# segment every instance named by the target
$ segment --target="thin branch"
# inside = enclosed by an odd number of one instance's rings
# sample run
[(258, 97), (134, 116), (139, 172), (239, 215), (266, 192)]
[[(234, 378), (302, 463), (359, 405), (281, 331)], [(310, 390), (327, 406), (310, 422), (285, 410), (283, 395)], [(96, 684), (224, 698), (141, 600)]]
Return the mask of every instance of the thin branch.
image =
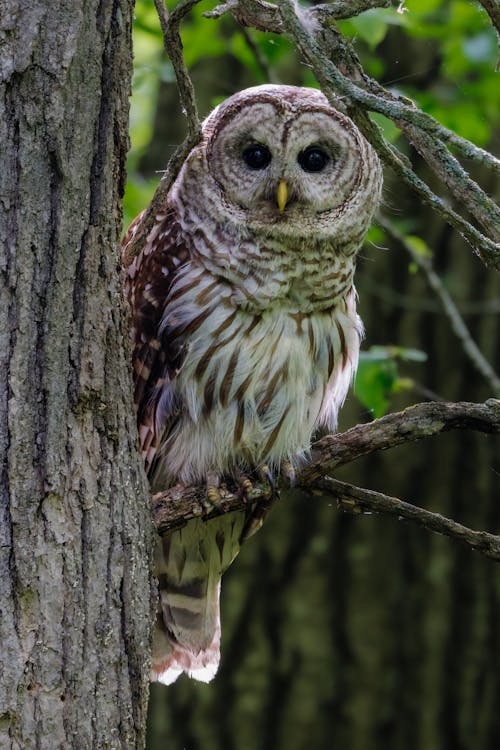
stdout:
[(172, 63), (176, 78), (182, 110), (186, 117), (188, 128), (188, 137), (193, 140), (201, 141), (202, 136), (201, 125), (198, 114), (195, 93), (184, 59), (182, 41), (180, 35), (180, 24), (184, 18), (201, 0), (182, 0), (169, 15), (163, 0), (154, 0), (160, 20), (163, 36), (165, 49)]
[(433, 138), (420, 129), (406, 123), (398, 122), (397, 124), (402, 130), (416, 149), (449, 190), (470, 212), (494, 239), (500, 240), (500, 209), (469, 175), (458, 161), (440, 141)]
[(326, 495), (336, 500), (339, 509), (351, 513), (382, 513), (392, 515), (413, 522), (422, 527), (436, 533), (444, 535), (465, 544), (493, 560), (500, 561), (500, 536), (486, 532), (473, 530), (435, 512), (431, 512), (382, 493), (357, 487), (331, 478), (327, 477), (316, 482), (316, 487)]
[(328, 3), (314, 6), (310, 11), (315, 14), (319, 14), (329, 16), (334, 19), (347, 19), (358, 15), (368, 10), (376, 8), (388, 8), (395, 5), (391, 0), (350, 0), (332, 0)]
[(189, 152), (202, 140), (202, 131), (197, 109), (194, 88), (184, 61), (182, 42), (180, 35), (180, 25), (183, 18), (202, 0), (183, 0), (169, 15), (163, 0), (154, 0), (158, 14), (163, 35), (164, 47), (171, 60), (176, 78), (182, 110), (187, 118), (188, 135), (184, 142), (177, 148), (168, 163), (162, 178), (148, 207), (143, 214), (139, 228), (124, 252), (122, 258), (123, 267), (127, 268), (141, 251), (154, 224), (157, 214), (161, 212), (169, 191)]
[(326, 474), (330, 474), (338, 467), (380, 450), (385, 450), (409, 442), (415, 442), (449, 430), (460, 429), (470, 429), (491, 434), (500, 433), (500, 400), (490, 399), (483, 404), (464, 402), (433, 402), (416, 404), (400, 412), (392, 413), (369, 423), (358, 425), (343, 433), (325, 436), (312, 446), (311, 460), (297, 475), (297, 486), (307, 487)]
[[(399, 503), (397, 513), (427, 528), (449, 535), (466, 542), (487, 556), (500, 560), (500, 537), (468, 529), (454, 522), (382, 494), (340, 483), (325, 477), (337, 467), (351, 462), (362, 456), (408, 442), (416, 441), (451, 429), (471, 429), (487, 433), (500, 433), (500, 401), (492, 399), (483, 404), (467, 403), (428, 403), (418, 404), (402, 412), (391, 414), (367, 424), (361, 424), (343, 433), (326, 436), (312, 445), (311, 462), (297, 471), (296, 486), (307, 491), (312, 495), (332, 493), (336, 486), (338, 494), (356, 501), (362, 510), (369, 507), (370, 511), (395, 513), (394, 503)], [(267, 510), (278, 498), (271, 495), (268, 484), (255, 482), (251, 490), (244, 496), (221, 486), (221, 503), (216, 507), (206, 507), (206, 490), (204, 486), (193, 487), (175, 486), (153, 497), (153, 516), (157, 530), (161, 535), (184, 525), (188, 520), (200, 516), (209, 519), (223, 513), (248, 509), (249, 504), (263, 504)], [(283, 479), (279, 489), (287, 490), (287, 485)], [(339, 487), (343, 488), (343, 493), (339, 493)]]
[(442, 283), (440, 278), (433, 268), (430, 259), (417, 252), (400, 232), (394, 227), (392, 223), (383, 217), (379, 217), (377, 222), (391, 238), (402, 246), (425, 275), (428, 283), (438, 298), (455, 334), (461, 343), (464, 351), (474, 366), (486, 380), (496, 396), (500, 397), (500, 378), (474, 341), (453, 299)]
[(365, 113), (360, 112), (359, 114), (350, 113), (356, 123), (365, 136), (372, 144), (377, 151), (382, 161), (394, 171), (418, 196), (423, 203), (435, 211), (460, 233), (469, 243), (486, 265), (500, 270), (500, 245), (484, 235), (446, 204), (443, 199), (436, 195), (428, 186), (408, 165), (404, 156), (394, 147), (388, 144), (381, 134), (380, 130), (368, 117)]

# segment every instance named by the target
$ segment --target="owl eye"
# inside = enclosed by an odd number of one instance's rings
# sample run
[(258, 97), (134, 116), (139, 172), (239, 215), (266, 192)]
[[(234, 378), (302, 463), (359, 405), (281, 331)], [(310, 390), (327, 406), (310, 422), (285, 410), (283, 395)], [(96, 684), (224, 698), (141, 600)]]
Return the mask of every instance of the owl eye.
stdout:
[(242, 157), (245, 162), (251, 169), (260, 170), (268, 166), (272, 158), (270, 150), (265, 146), (257, 143), (249, 146), (243, 151)]
[(318, 172), (323, 170), (329, 160), (328, 156), (323, 149), (317, 146), (312, 146), (299, 153), (297, 160), (302, 169), (307, 172)]

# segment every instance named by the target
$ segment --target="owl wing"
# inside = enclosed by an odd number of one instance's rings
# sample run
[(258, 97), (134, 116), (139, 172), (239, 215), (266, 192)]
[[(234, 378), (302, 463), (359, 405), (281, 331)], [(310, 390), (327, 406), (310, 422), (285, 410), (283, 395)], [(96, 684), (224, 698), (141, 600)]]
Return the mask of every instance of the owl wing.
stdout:
[[(142, 249), (125, 271), (124, 289), (131, 309), (131, 326), (130, 333), (133, 349), (134, 402), (136, 407), (140, 447), (145, 463), (146, 471), (150, 470), (162, 435), (172, 429), (179, 416), (175, 401), (168, 403), (168, 399), (161, 399), (181, 367), (186, 352), (181, 340), (174, 343), (168, 340), (168, 326), (160, 334), (160, 327), (169, 290), (179, 270), (189, 259), (189, 254), (173, 209), (168, 208), (156, 217), (156, 221)], [(140, 227), (144, 211), (131, 224), (122, 242), (122, 256)]]

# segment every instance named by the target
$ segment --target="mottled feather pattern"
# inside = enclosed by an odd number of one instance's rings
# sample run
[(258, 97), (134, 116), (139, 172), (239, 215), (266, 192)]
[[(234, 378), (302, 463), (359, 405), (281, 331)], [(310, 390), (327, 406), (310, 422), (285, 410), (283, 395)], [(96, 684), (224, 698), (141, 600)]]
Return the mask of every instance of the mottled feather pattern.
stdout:
[[(332, 431), (357, 365), (362, 330), (353, 283), (356, 256), (379, 200), (382, 175), (377, 157), (351, 120), (331, 107), (317, 90), (267, 86), (241, 92), (217, 107), (204, 124), (204, 140), (189, 154), (141, 251), (127, 270), (126, 289), (131, 309), (134, 352), (133, 367), (140, 442), (153, 493), (176, 483), (204, 483), (208, 475), (235, 476), (265, 464), (277, 471), (284, 460), (296, 463), (306, 457), (315, 430), (323, 424)], [(250, 528), (248, 513), (231, 514), (209, 523), (194, 521), (159, 542), (157, 559), (160, 599), (153, 653), (153, 678), (169, 683), (183, 671), (198, 679), (211, 679), (218, 665), (220, 632), (219, 599), (220, 577), (238, 551), (244, 528)], [(298, 156), (312, 146), (326, 155), (324, 170), (303, 170)], [(270, 154), (264, 168), (247, 167), (244, 156), (246, 147), (256, 143)], [(279, 211), (276, 196), (278, 183), (286, 183), (286, 207)], [(125, 247), (139, 227), (140, 216), (126, 234)]]

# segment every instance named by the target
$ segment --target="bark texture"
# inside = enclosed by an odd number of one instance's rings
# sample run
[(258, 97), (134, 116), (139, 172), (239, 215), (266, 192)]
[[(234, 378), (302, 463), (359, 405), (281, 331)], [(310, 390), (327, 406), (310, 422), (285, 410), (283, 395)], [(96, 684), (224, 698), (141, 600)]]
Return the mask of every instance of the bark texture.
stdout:
[(147, 682), (151, 601), (149, 563), (151, 545), (148, 494), (135, 446), (136, 434), (124, 333), (116, 244), (120, 227), (120, 199), (123, 188), (131, 65), (130, 33), (133, 3), (128, 0), (1, 1), (0, 22), (0, 418), (1, 473), (0, 482), (0, 745), (1, 749), (140, 748), (143, 743)]

